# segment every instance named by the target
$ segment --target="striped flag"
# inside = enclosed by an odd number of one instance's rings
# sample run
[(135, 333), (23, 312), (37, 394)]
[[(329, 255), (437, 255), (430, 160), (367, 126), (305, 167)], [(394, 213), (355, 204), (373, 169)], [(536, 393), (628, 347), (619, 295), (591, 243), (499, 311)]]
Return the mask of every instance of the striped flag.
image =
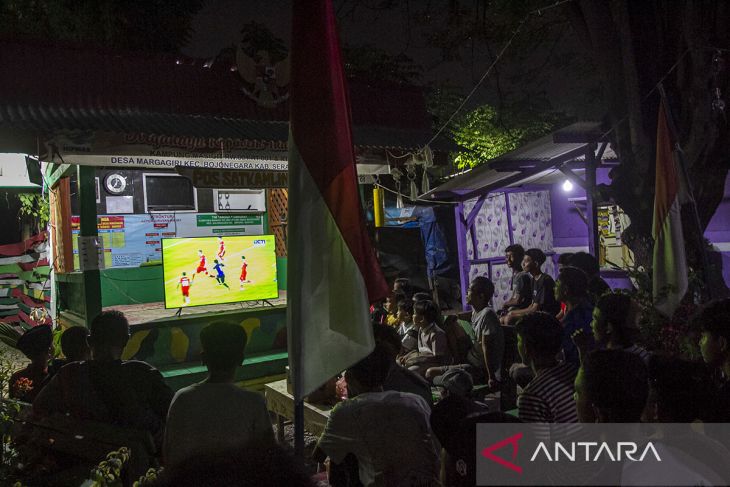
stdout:
[(291, 57), (289, 160), (288, 307), (288, 352), (295, 399), (301, 399), (315, 390), (333, 376), (367, 356), (375, 346), (369, 316), (369, 303), (386, 296), (388, 288), (369, 240), (359, 201), (347, 87), (331, 0), (294, 0), (293, 5), (293, 27)]
[(673, 141), (664, 101), (663, 99), (659, 109), (657, 133), (656, 168), (653, 233), (654, 242), (653, 255), (653, 294), (656, 308), (670, 318), (688, 290), (688, 273), (681, 217), (681, 181), (673, 151)]

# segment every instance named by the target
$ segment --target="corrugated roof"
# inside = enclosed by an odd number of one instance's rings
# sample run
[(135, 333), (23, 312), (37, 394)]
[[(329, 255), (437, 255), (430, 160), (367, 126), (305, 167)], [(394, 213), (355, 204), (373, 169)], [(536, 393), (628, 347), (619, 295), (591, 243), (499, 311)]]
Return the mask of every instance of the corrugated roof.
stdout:
[[(593, 122), (580, 122), (540, 138), (521, 147), (487, 162), (471, 170), (450, 179), (424, 195), (425, 198), (440, 199), (466, 199), (477, 193), (487, 192), (497, 188), (512, 187), (530, 183), (545, 177), (559, 165), (573, 161), (584, 161), (589, 144), (596, 141), (585, 134), (596, 134), (599, 124)], [(603, 154), (602, 161), (615, 160), (617, 156), (608, 145)], [(564, 134), (570, 134), (572, 142), (555, 142), (556, 138), (560, 139)], [(584, 142), (577, 142), (583, 137)]]

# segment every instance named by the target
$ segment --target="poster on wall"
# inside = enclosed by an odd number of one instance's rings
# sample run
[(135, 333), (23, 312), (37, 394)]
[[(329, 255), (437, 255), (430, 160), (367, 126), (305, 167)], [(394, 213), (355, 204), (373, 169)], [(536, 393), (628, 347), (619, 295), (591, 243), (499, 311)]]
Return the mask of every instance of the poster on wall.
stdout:
[[(104, 268), (119, 267), (136, 267), (145, 263), (159, 261), (161, 257), (161, 238), (233, 235), (259, 235), (263, 233), (263, 215), (255, 215), (200, 213), (152, 213), (148, 214), (114, 215), (99, 215), (97, 226), (104, 256)], [(79, 216), (72, 216), (72, 231), (75, 269), (79, 268), (78, 250)]]

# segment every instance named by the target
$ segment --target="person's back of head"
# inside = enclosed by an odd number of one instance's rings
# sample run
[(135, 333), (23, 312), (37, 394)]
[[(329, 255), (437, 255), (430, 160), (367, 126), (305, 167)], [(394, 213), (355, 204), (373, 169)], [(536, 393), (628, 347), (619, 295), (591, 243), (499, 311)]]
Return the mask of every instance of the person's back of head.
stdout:
[(628, 347), (634, 344), (639, 335), (639, 331), (636, 322), (637, 315), (639, 308), (629, 295), (621, 292), (611, 292), (601, 296), (595, 304), (596, 330), (599, 335), (606, 335), (598, 338), (602, 340), (610, 340), (611, 343), (624, 347)]
[(714, 366), (721, 366), (725, 362), (730, 359), (730, 298), (712, 301), (704, 306), (697, 312), (693, 318), (694, 325), (698, 325), (702, 333), (701, 346), (702, 355), (705, 362)]
[(430, 293), (422, 292), (418, 292), (414, 294), (413, 293), (412, 300), (414, 304), (420, 301), (430, 301), (433, 299)]
[(713, 397), (713, 387), (709, 372), (705, 365), (687, 361), (672, 357), (654, 355), (650, 358), (648, 370), (651, 394), (656, 410), (657, 419), (662, 422), (689, 423), (697, 420), (711, 422), (716, 418), (711, 409), (715, 404)]
[(553, 316), (544, 312), (536, 312), (527, 315), (517, 323), (518, 345), (519, 351), (526, 363), (534, 362), (553, 361), (555, 356), (560, 352), (562, 343), (562, 327), (557, 319)]
[(561, 299), (569, 301), (579, 301), (587, 296), (588, 279), (586, 273), (576, 267), (568, 266), (560, 269), (558, 276), (557, 285)]
[(16, 346), (25, 356), (33, 362), (39, 364), (47, 361), (50, 354), (50, 349), (52, 342), (52, 331), (50, 325), (38, 325), (24, 332), (18, 340)]
[(72, 326), (63, 332), (60, 339), (61, 350), (64, 356), (70, 362), (87, 360), (90, 356), (90, 352), (87, 341), (88, 331), (84, 326)]
[(559, 268), (566, 267), (570, 265), (570, 260), (574, 254), (572, 253), (564, 253), (559, 255), (558, 260), (558, 266)]
[(647, 367), (643, 361), (638, 355), (619, 350), (598, 350), (588, 354), (585, 358), (576, 381), (576, 387), (579, 397), (579, 402), (582, 400), (592, 407), (596, 414), (596, 419), (600, 422), (631, 423), (640, 421), (647, 401), (649, 389)]
[(580, 269), (585, 272), (589, 279), (598, 274), (600, 270), (599, 262), (594, 256), (586, 252), (577, 252), (572, 255), (568, 262), (569, 265)]
[(381, 345), (376, 345), (375, 349), (366, 357), (354, 365), (348, 368), (346, 372), (346, 379), (351, 398), (361, 393), (379, 391), (388, 376), (393, 360), (386, 348)]
[(93, 319), (89, 331), (88, 342), (92, 351), (92, 354), (95, 359), (102, 358), (101, 355), (111, 354), (113, 358), (119, 358), (121, 353), (129, 339), (130, 330), (128, 320), (122, 312), (115, 310), (103, 312)]
[(373, 323), (373, 329), (376, 346), (381, 346), (391, 355), (394, 360), (401, 348), (401, 338), (395, 328), (379, 323)]
[(247, 341), (247, 336), (245, 331), (242, 326), (234, 323), (222, 321), (212, 323), (201, 330), (200, 337), (203, 361), (211, 372), (229, 372), (233, 371), (243, 362), (245, 349)]

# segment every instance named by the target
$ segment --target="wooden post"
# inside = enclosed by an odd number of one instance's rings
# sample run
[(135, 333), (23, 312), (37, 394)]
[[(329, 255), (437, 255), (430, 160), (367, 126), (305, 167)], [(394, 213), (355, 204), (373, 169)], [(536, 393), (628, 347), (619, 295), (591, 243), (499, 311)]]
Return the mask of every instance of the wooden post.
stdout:
[(57, 272), (62, 273), (68, 273), (73, 272), (74, 268), (72, 230), (71, 220), (72, 220), (71, 202), (70, 177), (63, 177), (59, 181), (54, 191), (52, 201), (55, 201), (55, 205), (51, 204), (51, 210), (55, 216), (56, 240), (60, 253), (54, 257), (57, 263), (54, 267)]
[[(95, 168), (91, 166), (78, 165), (78, 193), (80, 213), (80, 238), (87, 237), (98, 237), (96, 205), (95, 174)], [(83, 275), (84, 303), (85, 318), (88, 326), (91, 322), (101, 311), (101, 297), (100, 272), (95, 262), (87, 269), (82, 269)], [(82, 244), (80, 239), (79, 244), (80, 252)]]
[(589, 252), (598, 259), (600, 250), (600, 244), (598, 222), (598, 213), (595, 198), (597, 164), (595, 154), (596, 144), (590, 144), (587, 148), (585, 160), (586, 201), (587, 205), (588, 235)]

